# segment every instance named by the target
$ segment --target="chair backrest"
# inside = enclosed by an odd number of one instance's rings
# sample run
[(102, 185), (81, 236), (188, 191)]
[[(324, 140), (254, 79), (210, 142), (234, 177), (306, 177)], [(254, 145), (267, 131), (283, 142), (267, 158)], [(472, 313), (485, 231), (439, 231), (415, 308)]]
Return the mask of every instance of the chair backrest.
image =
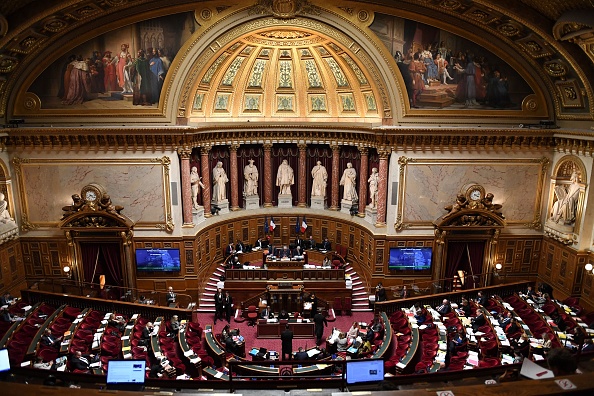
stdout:
[(256, 312), (256, 308), (257, 309), (255, 305), (250, 305), (248, 308), (248, 312)]
[(344, 300), (344, 308), (346, 309), (350, 309), (352, 304), (352, 298), (350, 297), (345, 297)]
[(342, 309), (342, 298), (340, 297), (335, 297), (333, 307), (335, 309)]

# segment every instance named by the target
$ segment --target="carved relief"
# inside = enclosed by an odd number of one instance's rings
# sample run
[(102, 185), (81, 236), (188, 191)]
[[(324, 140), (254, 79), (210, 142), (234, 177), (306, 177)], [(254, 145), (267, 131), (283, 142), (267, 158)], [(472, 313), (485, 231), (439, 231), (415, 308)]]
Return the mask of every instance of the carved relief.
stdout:
[(578, 108), (584, 107), (584, 102), (581, 90), (577, 83), (576, 79), (566, 79), (568, 80), (556, 81), (555, 84), (563, 107)]

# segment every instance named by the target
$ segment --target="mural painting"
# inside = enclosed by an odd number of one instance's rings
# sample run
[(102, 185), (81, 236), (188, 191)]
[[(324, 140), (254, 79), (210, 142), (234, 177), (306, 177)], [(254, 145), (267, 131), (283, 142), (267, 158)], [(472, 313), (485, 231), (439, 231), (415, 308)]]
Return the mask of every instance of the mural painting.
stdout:
[(103, 34), (74, 48), (61, 58), (52, 63), (35, 81), (29, 89), (41, 99), (41, 107), (48, 109), (73, 109), (132, 108), (136, 106), (158, 106), (160, 96), (164, 81), (172, 61), (183, 44), (198, 27), (193, 17), (193, 13), (189, 12), (161, 17), (126, 26)]

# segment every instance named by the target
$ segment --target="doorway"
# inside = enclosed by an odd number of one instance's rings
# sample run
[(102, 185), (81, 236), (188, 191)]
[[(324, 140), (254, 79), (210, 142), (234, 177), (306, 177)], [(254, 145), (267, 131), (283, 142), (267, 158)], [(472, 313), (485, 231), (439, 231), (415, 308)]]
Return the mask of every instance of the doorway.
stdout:
[(446, 282), (446, 290), (450, 291), (470, 289), (482, 286), (480, 282), (485, 254), (486, 240), (478, 241), (447, 241), (447, 248), (445, 274)]
[(103, 276), (105, 285), (118, 286), (124, 286), (122, 266), (122, 262), (121, 247), (119, 242), (84, 242), (80, 241), (79, 245), (82, 264), (83, 281), (87, 283), (92, 283), (99, 284)]

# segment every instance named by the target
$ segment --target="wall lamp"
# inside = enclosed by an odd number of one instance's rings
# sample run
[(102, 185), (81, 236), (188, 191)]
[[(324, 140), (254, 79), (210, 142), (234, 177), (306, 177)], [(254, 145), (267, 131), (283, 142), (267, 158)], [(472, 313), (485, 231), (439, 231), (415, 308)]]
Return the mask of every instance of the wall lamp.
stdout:
[(496, 263), (495, 265), (495, 269), (494, 274), (495, 276), (499, 276), (499, 272), (501, 271), (502, 267), (503, 267), (501, 263)]
[(593, 271), (594, 265), (590, 263), (587, 263), (584, 268), (586, 268), (584, 269), (592, 275), (593, 273), (594, 275), (594, 269)]
[(69, 265), (65, 265), (63, 268), (63, 271), (68, 278), (71, 278), (72, 275), (71, 268)]

